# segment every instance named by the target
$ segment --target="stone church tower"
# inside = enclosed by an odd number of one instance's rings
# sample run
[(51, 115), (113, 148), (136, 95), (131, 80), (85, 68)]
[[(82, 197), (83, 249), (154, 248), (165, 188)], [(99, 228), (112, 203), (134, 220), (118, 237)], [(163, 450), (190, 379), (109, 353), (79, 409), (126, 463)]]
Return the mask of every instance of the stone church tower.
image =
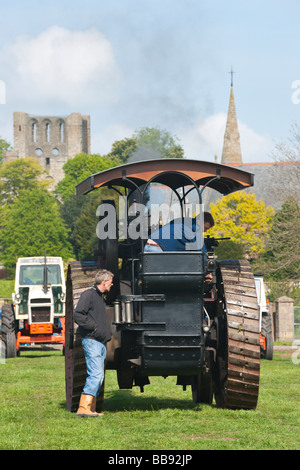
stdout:
[(222, 158), (221, 163), (228, 165), (243, 165), (240, 143), (240, 137), (239, 133), (237, 120), (232, 81), (231, 82), (231, 88), (229, 106), (226, 127), (224, 137), (224, 142), (223, 147)]
[(14, 112), (14, 146), (13, 151), (7, 151), (4, 155), (4, 162), (12, 161), (18, 158), (35, 157), (40, 163), (42, 168), (48, 172), (49, 178), (53, 180), (52, 186), (54, 187), (64, 176), (63, 167), (67, 160), (82, 152), (90, 154), (90, 116), (84, 116), (79, 113), (73, 113), (66, 117), (40, 116), (35, 116), (29, 115), (23, 112)]

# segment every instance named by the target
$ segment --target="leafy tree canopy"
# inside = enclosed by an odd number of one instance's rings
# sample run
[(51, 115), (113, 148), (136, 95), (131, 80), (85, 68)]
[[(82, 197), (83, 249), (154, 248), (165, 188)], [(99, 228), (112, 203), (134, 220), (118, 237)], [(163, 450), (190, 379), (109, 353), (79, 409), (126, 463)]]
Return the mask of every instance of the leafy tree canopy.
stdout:
[(225, 241), (220, 241), (218, 246), (214, 250), (216, 255), (219, 260), (235, 260), (242, 259), (244, 256), (244, 251), (242, 246), (238, 243), (231, 240), (223, 240)]
[(268, 276), (276, 280), (298, 279), (300, 275), (300, 208), (298, 203), (293, 198), (289, 198), (275, 214), (266, 247), (266, 250), (259, 262), (259, 267)]
[(99, 191), (95, 192), (88, 197), (83, 197), (81, 210), (74, 222), (74, 226), (72, 234), (73, 240), (73, 244), (76, 256), (76, 259), (83, 260), (94, 260), (94, 252), (98, 247), (98, 239), (96, 233), (96, 227), (99, 219), (96, 215), (96, 211), (101, 201), (102, 190)]
[(263, 252), (266, 238), (274, 211), (272, 207), (268, 206), (261, 200), (258, 201), (253, 192), (247, 193), (244, 191), (239, 191), (231, 194), (220, 199), (214, 204), (210, 204), (210, 209), (215, 222), (215, 226), (208, 231), (209, 235), (216, 237), (230, 237), (231, 240), (243, 246), (244, 253), (251, 257), (255, 257)]
[(152, 151), (157, 154), (158, 158), (184, 158), (184, 152), (182, 148), (178, 143), (177, 137), (173, 137), (170, 133), (164, 130), (157, 128), (151, 128), (145, 127), (135, 132), (134, 136), (137, 140), (139, 148), (147, 150)]
[(106, 188), (102, 188), (88, 194), (77, 197), (73, 197), (68, 199), (61, 205), (60, 209), (62, 217), (69, 231), (69, 240), (72, 245), (75, 254), (75, 258), (79, 260), (89, 260), (94, 259), (94, 252), (98, 247), (98, 241), (96, 233), (96, 227), (99, 219), (96, 215), (96, 209), (103, 199), (114, 199), (117, 207), (118, 194)]
[(150, 159), (171, 158), (184, 158), (184, 153), (183, 148), (179, 145), (177, 137), (172, 136), (169, 132), (156, 128), (145, 127), (135, 131), (132, 137), (114, 142), (112, 149), (108, 156), (116, 158), (123, 164), (129, 161), (137, 161)]
[(16, 261), (19, 257), (34, 256), (42, 256), (46, 248), (48, 256), (60, 256), (65, 260), (74, 256), (72, 248), (67, 238), (68, 234), (59, 212), (59, 206), (55, 198), (46, 191), (39, 188), (24, 190), (19, 197), (15, 199), (6, 215), (5, 223), (0, 233), (1, 255), (1, 259), (7, 269), (14, 268)]
[(0, 136), (0, 165), (3, 160), (3, 152), (8, 150), (12, 150), (10, 142), (9, 144), (4, 138), (3, 140)]
[(31, 157), (21, 158), (2, 165), (0, 168), (0, 195), (1, 205), (7, 204), (11, 204), (14, 199), (19, 196), (22, 191), (26, 189), (32, 189), (37, 188), (46, 189), (49, 185), (48, 181), (40, 179), (45, 173), (40, 164), (37, 160)]
[(127, 138), (117, 141), (115, 141), (112, 146), (112, 149), (108, 156), (111, 157), (120, 162), (120, 164), (125, 164), (130, 158), (134, 156), (136, 150), (138, 145), (137, 140), (136, 138)]
[(56, 185), (55, 193), (64, 201), (65, 201), (76, 194), (76, 185), (93, 174), (103, 171), (120, 164), (119, 162), (107, 157), (102, 157), (97, 154), (88, 155), (84, 153), (76, 155), (73, 159), (69, 159), (65, 164), (63, 168), (65, 175), (63, 179)]

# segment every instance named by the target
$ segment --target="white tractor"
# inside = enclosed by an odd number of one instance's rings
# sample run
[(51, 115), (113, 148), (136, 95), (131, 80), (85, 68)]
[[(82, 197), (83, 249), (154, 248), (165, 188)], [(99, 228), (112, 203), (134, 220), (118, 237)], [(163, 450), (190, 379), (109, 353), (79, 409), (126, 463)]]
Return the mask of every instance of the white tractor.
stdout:
[(45, 257), (37, 257), (19, 258), (16, 265), (15, 286), (15, 291), (12, 295), (12, 304), (3, 305), (2, 310), (2, 340), (4, 344), (5, 355), (7, 358), (19, 355), (21, 345), (44, 344), (62, 344), (64, 350), (65, 342), (65, 282), (62, 258), (58, 257), (47, 257), (45, 253)]

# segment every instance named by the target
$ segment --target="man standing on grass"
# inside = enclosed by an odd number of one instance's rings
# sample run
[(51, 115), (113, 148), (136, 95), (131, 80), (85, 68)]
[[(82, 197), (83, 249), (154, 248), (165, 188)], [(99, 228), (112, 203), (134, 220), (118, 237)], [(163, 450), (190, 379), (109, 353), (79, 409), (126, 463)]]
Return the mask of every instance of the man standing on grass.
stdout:
[(104, 367), (106, 355), (106, 344), (111, 338), (111, 334), (107, 320), (105, 303), (103, 299), (103, 294), (110, 291), (113, 284), (113, 274), (106, 270), (101, 270), (96, 273), (94, 286), (82, 293), (74, 312), (74, 320), (78, 325), (86, 362), (87, 374), (86, 382), (81, 395), (79, 407), (75, 416), (82, 417), (98, 417), (104, 414), (96, 412), (96, 399), (99, 393), (104, 380)]

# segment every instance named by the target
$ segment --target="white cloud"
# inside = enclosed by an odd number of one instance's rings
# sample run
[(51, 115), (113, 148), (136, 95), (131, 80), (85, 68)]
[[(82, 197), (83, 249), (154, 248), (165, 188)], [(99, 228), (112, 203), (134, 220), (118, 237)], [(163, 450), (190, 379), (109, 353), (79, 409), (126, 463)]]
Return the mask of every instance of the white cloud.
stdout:
[(240, 139), (241, 145), (242, 156), (244, 163), (251, 163), (274, 162), (273, 158), (272, 153), (274, 149), (275, 143), (272, 139), (263, 135), (260, 135), (243, 123), (239, 122)]
[[(223, 144), (227, 115), (224, 113), (220, 113), (206, 118), (201, 118), (197, 120), (192, 128), (183, 130), (179, 135), (181, 143), (184, 149), (187, 158), (210, 161), (214, 161), (216, 156), (219, 163), (221, 162)], [(255, 163), (272, 161), (271, 152), (274, 147), (274, 142), (267, 137), (259, 135), (245, 124), (239, 121), (238, 124), (239, 128), (242, 158), (244, 163)]]
[(112, 144), (116, 141), (131, 137), (133, 133), (133, 129), (131, 129), (125, 125), (116, 123), (116, 124), (109, 125), (104, 128), (102, 132), (96, 132), (92, 134), (91, 139), (91, 149), (92, 153), (100, 153), (102, 156), (110, 152), (112, 147)]
[(214, 156), (217, 155), (219, 161), (220, 161), (223, 143), (226, 115), (220, 112), (219, 114), (205, 118), (201, 118), (197, 120), (192, 128), (185, 130), (179, 134), (181, 143), (184, 149), (186, 157), (199, 160), (210, 161), (214, 161)]
[(84, 31), (70, 31), (61, 27), (53, 26), (35, 37), (18, 37), (13, 44), (6, 45), (0, 53), (0, 60), (5, 66), (6, 75), (5, 79), (10, 91), (11, 97), (16, 103), (19, 99), (23, 104), (25, 96), (31, 104), (38, 103), (44, 105), (52, 102), (71, 106), (75, 108), (81, 105), (86, 105), (98, 104), (107, 100), (114, 100), (119, 74), (115, 61), (112, 47), (106, 38), (97, 29), (91, 29)]
[[(92, 152), (106, 153), (110, 151), (113, 142), (131, 136), (134, 128), (142, 127), (162, 116), (168, 111), (167, 118), (172, 113), (172, 122), (176, 122), (175, 134), (179, 137), (187, 158), (214, 161), (215, 155), (221, 160), (227, 113), (220, 113), (196, 120), (193, 126), (177, 130), (178, 119), (174, 119), (174, 111), (169, 102), (166, 106), (164, 101), (160, 100), (160, 94), (154, 100), (152, 87), (156, 81), (144, 82), (138, 74), (139, 86), (134, 85), (134, 75), (126, 74), (122, 75), (116, 63), (112, 46), (105, 36), (95, 28), (82, 31), (73, 31), (53, 25), (36, 36), (18, 36), (13, 43), (7, 44), (0, 50), (1, 78), (6, 87), (6, 106), (2, 105), (3, 119), (0, 114), (0, 134), (12, 142), (12, 111), (18, 111), (46, 115), (62, 115), (74, 112), (91, 115), (91, 140)], [(242, 154), (244, 163), (272, 161), (270, 155), (275, 144), (269, 138), (259, 134), (244, 123), (239, 122)], [(186, 109), (180, 112), (181, 117), (187, 113)], [(118, 95), (121, 91), (123, 85), (123, 96)], [(8, 121), (7, 112), (11, 113)], [(172, 133), (172, 127), (167, 129)]]

